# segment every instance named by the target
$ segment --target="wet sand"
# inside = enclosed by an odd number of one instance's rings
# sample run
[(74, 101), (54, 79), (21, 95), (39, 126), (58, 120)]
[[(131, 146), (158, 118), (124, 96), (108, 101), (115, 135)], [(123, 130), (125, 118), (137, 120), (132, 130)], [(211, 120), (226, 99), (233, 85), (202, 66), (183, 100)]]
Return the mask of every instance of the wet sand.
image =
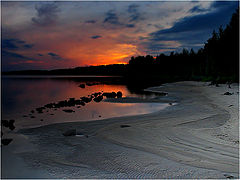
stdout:
[[(7, 162), (7, 157), (12, 157), (8, 163), (2, 162), (2, 177), (18, 178), (23, 177), (42, 178), (46, 177), (51, 178), (239, 178), (239, 172), (238, 167), (239, 163), (238, 152), (239, 146), (238, 95), (238, 85), (232, 85), (231, 90), (224, 84), (220, 84), (220, 87), (208, 86), (209, 83), (195, 82), (179, 82), (166, 84), (162, 86), (149, 88), (148, 91), (161, 92), (167, 92), (168, 96), (145, 100), (143, 102), (168, 102), (174, 104), (161, 111), (144, 115), (113, 118), (99, 121), (55, 124), (37, 128), (21, 130), (13, 136), (19, 138), (19, 141), (14, 141), (8, 146), (2, 148), (2, 155)], [(75, 129), (86, 136), (72, 136), (66, 137), (61, 134), (70, 129)], [(131, 99), (123, 99), (122, 102), (140, 102), (136, 100)], [(222, 95), (227, 91), (235, 93), (232, 95)], [(10, 165), (15, 164), (14, 168)]]

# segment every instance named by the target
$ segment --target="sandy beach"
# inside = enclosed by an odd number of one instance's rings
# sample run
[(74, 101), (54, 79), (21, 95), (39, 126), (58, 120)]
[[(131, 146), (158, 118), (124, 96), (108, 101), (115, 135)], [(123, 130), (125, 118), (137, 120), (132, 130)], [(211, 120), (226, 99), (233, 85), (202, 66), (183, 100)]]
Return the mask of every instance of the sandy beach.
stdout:
[[(184, 82), (169, 83), (158, 87), (147, 88), (147, 91), (169, 93), (165, 96), (161, 96), (153, 99), (142, 100), (131, 98), (123, 98), (121, 101), (117, 100), (111, 100), (117, 103), (132, 102), (161, 102), (172, 104), (163, 110), (149, 114), (134, 116), (125, 116), (97, 121), (54, 124), (35, 128), (19, 130), (17, 133), (11, 135), (15, 140), (7, 146), (2, 146), (2, 178), (136, 178), (222, 178), (239, 178), (239, 106), (238, 102), (239, 98), (239, 88), (238, 84), (232, 84), (230, 89), (227, 84), (220, 84), (219, 87), (209, 86), (209, 82), (197, 82), (188, 81)], [(75, 129), (85, 136), (63, 136), (63, 133), (70, 129)], [(231, 95), (224, 95), (225, 92), (234, 93)]]

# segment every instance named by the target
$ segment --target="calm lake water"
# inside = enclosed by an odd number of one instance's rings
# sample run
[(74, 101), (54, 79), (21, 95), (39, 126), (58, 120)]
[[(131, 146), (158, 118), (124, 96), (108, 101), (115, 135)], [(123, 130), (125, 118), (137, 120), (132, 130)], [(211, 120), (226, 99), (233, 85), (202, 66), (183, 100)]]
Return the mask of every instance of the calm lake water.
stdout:
[[(76, 107), (78, 106), (47, 109), (42, 113), (36, 112), (36, 108), (41, 107), (47, 104), (62, 101), (71, 98), (80, 99), (80, 97), (91, 95), (92, 93), (99, 92), (115, 92), (120, 91), (123, 93), (123, 97), (134, 97), (145, 98), (157, 96), (156, 94), (137, 94), (129, 90), (126, 85), (120, 85), (105, 81), (103, 83), (102, 78), (107, 79), (109, 77), (103, 77), (95, 78), (94, 82), (98, 85), (85, 86), (85, 88), (80, 88), (79, 85), (83, 83), (85, 84), (91, 82), (85, 78), (77, 76), (66, 76), (56, 77), (52, 76), (46, 77), (35, 77), (21, 76), (11, 77), (2, 77), (2, 118), (7, 120), (14, 119), (15, 121), (15, 125), (17, 129), (22, 128), (34, 127), (49, 124), (65, 122), (82, 121), (99, 120), (107, 118), (133, 115), (151, 113), (162, 109), (168, 106), (167, 104), (159, 103), (113, 103), (101, 101), (102, 102), (96, 102), (92, 101), (84, 106)], [(62, 110), (64, 109), (70, 109), (76, 111), (72, 113), (67, 113)], [(34, 113), (30, 112), (34, 109)]]

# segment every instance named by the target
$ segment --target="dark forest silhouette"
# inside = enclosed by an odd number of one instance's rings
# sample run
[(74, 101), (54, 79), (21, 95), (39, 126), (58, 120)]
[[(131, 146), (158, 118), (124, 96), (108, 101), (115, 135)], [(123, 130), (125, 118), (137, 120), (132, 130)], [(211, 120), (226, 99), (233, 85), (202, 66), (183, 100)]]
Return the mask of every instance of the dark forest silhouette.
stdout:
[(192, 48), (189, 52), (187, 49), (183, 49), (180, 53), (175, 52), (171, 52), (170, 55), (161, 54), (154, 59), (151, 55), (144, 56), (132, 57), (129, 63), (129, 72), (131, 76), (139, 76), (148, 74), (157, 75), (164, 77), (189, 80), (192, 79), (204, 80), (233, 81), (238, 81), (239, 57), (239, 14), (238, 9), (232, 16), (230, 23), (223, 30), (222, 25), (217, 32), (213, 30), (212, 37), (208, 39), (203, 48), (200, 49), (195, 53)]
[(218, 81), (219, 83), (224, 82), (238, 82), (239, 74), (239, 10), (236, 10), (231, 19), (230, 22), (224, 30), (221, 25), (217, 32), (213, 30), (212, 37), (208, 39), (203, 48), (199, 49), (196, 53), (192, 48), (190, 51), (184, 48), (181, 52), (172, 52), (168, 55), (164, 54), (160, 54), (155, 59), (152, 55), (132, 57), (127, 65), (121, 65), (117, 64), (111, 65), (94, 66), (86, 67), (80, 67), (68, 69), (46, 70), (38, 70), (20, 71), (4, 72), (1, 74), (10, 75), (83, 75), (118, 75), (125, 76), (129, 81), (136, 80), (142, 83), (145, 83), (147, 79), (151, 78), (152, 82), (157, 79), (163, 82), (169, 81), (184, 80)]

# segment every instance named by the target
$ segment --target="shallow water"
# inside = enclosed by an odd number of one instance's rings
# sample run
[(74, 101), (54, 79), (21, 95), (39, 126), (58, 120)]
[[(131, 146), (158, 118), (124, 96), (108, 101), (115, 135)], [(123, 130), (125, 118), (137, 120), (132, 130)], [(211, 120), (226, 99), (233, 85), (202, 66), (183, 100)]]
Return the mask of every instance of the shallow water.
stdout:
[[(71, 98), (79, 99), (81, 97), (89, 95), (96, 92), (115, 92), (120, 91), (123, 93), (123, 97), (132, 97), (147, 98), (156, 96), (156, 94), (137, 94), (129, 90), (126, 85), (121, 85), (102, 82), (100, 78), (93, 82), (100, 83), (100, 84), (89, 86), (80, 89), (79, 84), (86, 83), (89, 81), (83, 79), (79, 80), (77, 76), (71, 77), (50, 77), (52, 76), (44, 77), (23, 77), (19, 76), (17, 77), (2, 77), (2, 119), (14, 119), (16, 128), (21, 128), (34, 127), (48, 124), (66, 122), (82, 121), (99, 120), (107, 118), (143, 114), (154, 112), (165, 108), (168, 104), (158, 103), (114, 103), (102, 101), (98, 103), (93, 101), (79, 108), (75, 107), (64, 107), (56, 109), (48, 109), (41, 114), (37, 113), (35, 109), (49, 103), (53, 103)], [(63, 109), (71, 109), (76, 112), (68, 113), (64, 112)], [(34, 113), (30, 112), (34, 109)]]

